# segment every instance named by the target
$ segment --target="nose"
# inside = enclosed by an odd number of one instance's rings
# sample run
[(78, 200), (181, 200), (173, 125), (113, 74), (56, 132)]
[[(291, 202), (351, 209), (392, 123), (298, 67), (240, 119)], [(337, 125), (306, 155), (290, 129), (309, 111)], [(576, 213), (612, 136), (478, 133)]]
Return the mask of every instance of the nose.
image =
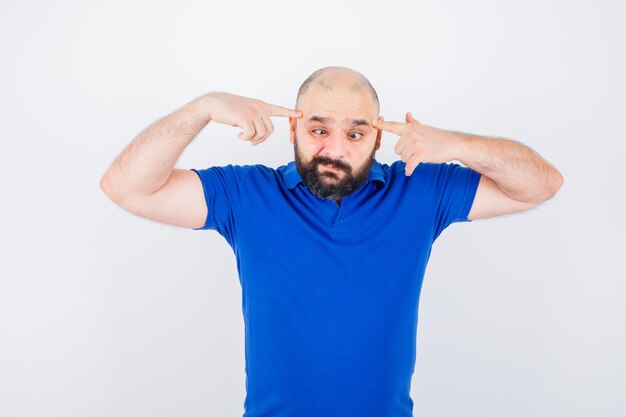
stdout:
[(344, 162), (345, 165), (346, 153), (346, 145), (345, 140), (342, 132), (336, 132), (327, 137), (321, 155), (334, 160)]

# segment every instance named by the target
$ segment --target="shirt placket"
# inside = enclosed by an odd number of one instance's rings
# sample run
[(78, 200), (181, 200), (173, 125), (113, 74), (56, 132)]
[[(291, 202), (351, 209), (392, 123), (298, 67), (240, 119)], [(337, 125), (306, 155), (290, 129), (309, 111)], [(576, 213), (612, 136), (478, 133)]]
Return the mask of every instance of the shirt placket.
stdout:
[(337, 204), (335, 201), (326, 199), (322, 201), (324, 210), (328, 224), (332, 229), (340, 229), (344, 228), (347, 210), (346, 206), (349, 204), (348, 199), (349, 196), (342, 198), (341, 204)]

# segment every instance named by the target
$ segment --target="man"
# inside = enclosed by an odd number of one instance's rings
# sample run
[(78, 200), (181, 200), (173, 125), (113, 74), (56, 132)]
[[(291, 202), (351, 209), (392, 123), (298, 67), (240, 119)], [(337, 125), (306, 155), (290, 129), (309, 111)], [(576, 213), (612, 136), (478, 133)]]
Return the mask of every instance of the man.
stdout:
[[(524, 145), (513, 141), (452, 132), (421, 124), (407, 113), (405, 122), (387, 122), (380, 116), (377, 94), (364, 76), (346, 67), (325, 67), (313, 73), (300, 87), (295, 110), (219, 91), (201, 96), (147, 128), (122, 152), (102, 178), (101, 187), (114, 202), (131, 212), (163, 223), (196, 229), (216, 229), (228, 242), (235, 253), (242, 290), (245, 331), (246, 387), (245, 416), (358, 417), (412, 416), (413, 403), (409, 393), (414, 366), (419, 294), (432, 243), (448, 225), (532, 209), (553, 196), (564, 182), (558, 170)], [(289, 117), (290, 137), (296, 160), (275, 169), (262, 165), (230, 165), (188, 170), (173, 168), (183, 150), (209, 121), (241, 127), (239, 138), (257, 146), (273, 132), (272, 116)], [(394, 149), (402, 158), (388, 166), (374, 160), (384, 129), (400, 137)], [(461, 161), (466, 167), (449, 161)]]

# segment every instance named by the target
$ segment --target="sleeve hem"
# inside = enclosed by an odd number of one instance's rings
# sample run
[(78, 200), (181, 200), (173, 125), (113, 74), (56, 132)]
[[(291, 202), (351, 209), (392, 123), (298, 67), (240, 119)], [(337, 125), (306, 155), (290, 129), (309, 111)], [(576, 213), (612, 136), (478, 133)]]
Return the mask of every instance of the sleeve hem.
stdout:
[(469, 213), (473, 205), (477, 191), (481, 176), (482, 175), (478, 172), (470, 169), (469, 188), (469, 193), (462, 210), (462, 216), (461, 221), (472, 222), (473, 220), (468, 218)]
[(205, 219), (203, 226), (199, 228), (194, 228), (191, 230), (206, 230), (207, 223), (209, 214), (209, 209), (207, 201), (207, 190), (200, 174), (196, 169), (189, 169), (194, 172), (198, 175), (198, 176), (201, 182), (205, 199), (205, 204), (207, 207), (207, 216)]

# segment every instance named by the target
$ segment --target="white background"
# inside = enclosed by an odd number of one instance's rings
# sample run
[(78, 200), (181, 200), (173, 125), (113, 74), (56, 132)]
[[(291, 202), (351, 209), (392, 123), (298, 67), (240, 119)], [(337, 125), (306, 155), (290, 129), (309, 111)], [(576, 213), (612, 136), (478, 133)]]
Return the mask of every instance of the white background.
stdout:
[[(208, 91), (226, 91), (293, 107), (300, 83), (314, 70), (327, 65), (344, 65), (362, 72), (377, 89), (385, 119), (403, 121), (408, 110), (422, 123), (442, 128), (518, 140), (536, 150), (559, 169), (566, 180), (558, 196), (533, 211), (450, 226), (434, 244), (421, 295), (417, 361), (411, 390), (415, 416), (625, 416), (626, 278), (624, 271), (624, 191), (626, 32), (623, 1), (536, 1), (296, 2), (126, 1), (2, 1), (0, 9), (0, 416), (241, 416), (245, 391), (241, 294), (233, 251), (218, 233), (171, 227), (135, 216), (114, 205), (99, 188), (99, 179), (114, 158), (145, 126)], [(257, 148), (236, 138), (239, 128), (212, 124), (202, 131), (177, 162), (178, 168), (203, 168), (215, 165), (261, 163), (275, 168), (294, 159), (285, 118), (274, 118), (275, 133)], [(377, 160), (388, 164), (400, 158), (393, 151), (397, 137), (385, 132)]]

